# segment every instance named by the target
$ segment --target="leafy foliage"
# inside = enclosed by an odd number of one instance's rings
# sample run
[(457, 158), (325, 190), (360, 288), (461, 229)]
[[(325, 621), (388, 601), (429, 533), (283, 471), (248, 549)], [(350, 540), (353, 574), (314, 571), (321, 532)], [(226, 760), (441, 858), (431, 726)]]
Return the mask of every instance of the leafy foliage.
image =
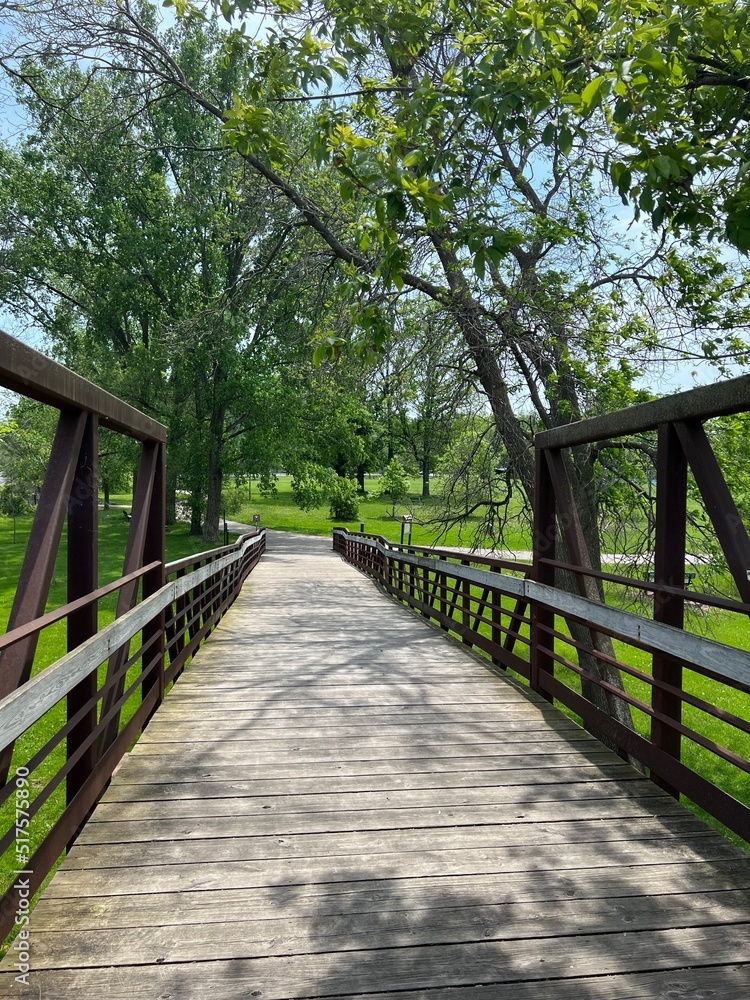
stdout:
[(357, 496), (357, 486), (356, 482), (345, 477), (335, 477), (329, 488), (330, 516), (332, 520), (347, 522), (355, 521), (359, 516), (359, 508)]
[(17, 484), (6, 484), (0, 488), (0, 513), (8, 517), (17, 517), (29, 512), (30, 508), (27, 496)]
[(291, 481), (291, 488), (295, 502), (300, 509), (307, 511), (323, 506), (327, 495), (336, 478), (332, 470), (316, 464), (306, 463), (296, 471)]
[(388, 464), (385, 469), (379, 485), (381, 495), (387, 495), (391, 501), (391, 514), (395, 517), (395, 505), (409, 498), (409, 482), (407, 470), (395, 457)]

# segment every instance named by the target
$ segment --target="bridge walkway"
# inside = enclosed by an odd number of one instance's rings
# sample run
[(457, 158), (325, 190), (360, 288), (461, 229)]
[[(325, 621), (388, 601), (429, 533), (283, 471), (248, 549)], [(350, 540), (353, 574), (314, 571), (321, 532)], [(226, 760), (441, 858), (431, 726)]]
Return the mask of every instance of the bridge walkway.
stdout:
[(193, 660), (120, 770), (31, 917), (29, 986), (15, 982), (12, 950), (0, 969), (0, 996), (129, 1000), (231, 1000), (366, 996), (386, 1000), (696, 1000), (733, 1000), (750, 995), (750, 860), (553, 708), (378, 592), (377, 587), (331, 552), (328, 540), (270, 533), (268, 551), (216, 632)]

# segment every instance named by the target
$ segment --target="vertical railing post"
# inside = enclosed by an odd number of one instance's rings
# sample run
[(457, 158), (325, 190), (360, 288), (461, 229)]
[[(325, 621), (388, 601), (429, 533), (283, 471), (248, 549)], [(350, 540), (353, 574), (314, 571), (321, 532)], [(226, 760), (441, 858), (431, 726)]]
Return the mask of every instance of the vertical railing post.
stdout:
[[(674, 428), (671, 424), (662, 424), (658, 431), (655, 544), (654, 559), (654, 581), (656, 585), (684, 588), (687, 493), (687, 461)], [(654, 686), (652, 704), (653, 710), (664, 718), (651, 718), (651, 740), (658, 749), (679, 760), (681, 755), (681, 735), (669, 721), (681, 722), (682, 702), (680, 696)], [(660, 593), (657, 588), (654, 594), (654, 620), (680, 629), (684, 627), (684, 599), (680, 596)], [(659, 681), (680, 690), (682, 686), (682, 664), (667, 655), (654, 654), (652, 672), (655, 683)], [(678, 799), (679, 791), (652, 769), (651, 780)]]
[[(544, 558), (555, 559), (557, 537), (555, 493), (545, 450), (537, 445), (536, 456), (533, 538), (533, 561), (532, 578), (537, 582), (554, 586), (555, 578), (555, 568), (542, 562)], [(553, 697), (539, 687), (542, 673), (554, 674), (554, 638), (543, 629), (554, 627), (554, 613), (537, 601), (531, 601), (531, 612), (530, 686), (551, 702)], [(542, 651), (542, 643), (546, 644), (551, 653)]]
[[(156, 477), (160, 445), (155, 442), (143, 442), (133, 500), (132, 513), (123, 568), (123, 576), (138, 571), (144, 564), (145, 539), (149, 531), (151, 504)], [(101, 759), (118, 735), (122, 706), (116, 707), (124, 692), (126, 681), (123, 671), (124, 665), (128, 659), (130, 643), (128, 642), (110, 654), (107, 666), (106, 682), (108, 687), (100, 706), (100, 721), (107, 715), (111, 717), (104, 730), (100, 732), (98, 742), (98, 755)], [(120, 617), (135, 606), (140, 580), (136, 580), (122, 586), (117, 602), (116, 617)]]
[[(471, 585), (469, 580), (461, 580), (461, 596), (462, 624), (465, 630), (470, 630), (471, 624), (470, 608), (471, 598)], [(464, 634), (462, 637), (462, 643), (468, 645), (472, 645), (471, 637)], [(469, 566), (470, 562), (467, 560), (461, 560), (461, 566)]]
[[(502, 617), (502, 594), (499, 589), (493, 588), (490, 592), (490, 599), (492, 603), (491, 620), (491, 637), (493, 644), (499, 647), (503, 646)], [(501, 661), (497, 656), (493, 656), (493, 664), (505, 670), (505, 668)]]
[[(89, 413), (85, 425), (69, 501), (67, 525), (67, 599), (69, 603), (96, 591), (98, 584), (98, 417)], [(88, 708), (69, 733), (66, 740), (66, 752), (68, 761), (88, 742), (88, 746), (71, 768), (66, 778), (66, 803), (69, 805), (92, 772), (96, 763), (96, 745), (93, 736), (97, 722), (97, 671), (93, 670), (89, 675), (72, 688), (67, 697), (67, 719), (69, 723), (91, 701)], [(98, 629), (98, 610), (96, 600), (67, 617), (67, 650), (71, 651), (96, 634)]]

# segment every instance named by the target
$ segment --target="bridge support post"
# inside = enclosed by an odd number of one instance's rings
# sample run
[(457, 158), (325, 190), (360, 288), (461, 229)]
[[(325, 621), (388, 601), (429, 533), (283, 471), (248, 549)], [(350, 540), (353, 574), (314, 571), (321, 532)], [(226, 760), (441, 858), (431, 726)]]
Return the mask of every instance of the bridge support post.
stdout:
[[(92, 593), (98, 587), (98, 417), (89, 413), (84, 431), (71, 492), (68, 512), (67, 549), (68, 582), (67, 601), (71, 602)], [(66, 737), (66, 748), (68, 761), (89, 741), (88, 745), (66, 776), (66, 801), (69, 805), (93, 770), (96, 763), (96, 745), (93, 736), (97, 722), (97, 671), (93, 671), (70, 691), (67, 697), (67, 719), (69, 723), (90, 704)], [(98, 606), (95, 600), (81, 609), (69, 615), (67, 621), (67, 650), (71, 651), (98, 632)]]
[[(533, 533), (533, 560), (532, 577), (537, 582), (554, 586), (555, 580), (555, 569), (542, 561), (546, 559), (555, 559), (557, 536), (555, 491), (545, 451), (537, 445), (536, 452), (536, 472)], [(554, 613), (534, 600), (531, 605), (530, 687), (550, 702), (553, 696), (541, 688), (541, 680), (544, 673), (554, 675), (554, 638), (546, 629), (554, 628)]]
[[(98, 514), (99, 496), (99, 429), (97, 417), (89, 413), (84, 430), (68, 508), (68, 601), (74, 601), (96, 590), (99, 576)], [(88, 745), (69, 772), (65, 784), (65, 800), (69, 806), (93, 770), (96, 763), (96, 745), (93, 736), (96, 725), (96, 707), (97, 675), (95, 670), (72, 689), (67, 699), (68, 723), (86, 709), (68, 734), (66, 744), (68, 761), (88, 740)], [(74, 649), (98, 632), (98, 610), (96, 601), (92, 601), (83, 608), (68, 615), (68, 651)]]
[[(654, 583), (679, 588), (684, 588), (687, 493), (687, 461), (673, 424), (662, 424), (658, 431), (655, 547), (654, 558)], [(657, 749), (679, 760), (681, 755), (681, 735), (670, 722), (681, 722), (682, 701), (679, 695), (654, 685), (652, 697), (652, 708), (656, 714), (651, 720), (651, 740)], [(681, 596), (661, 593), (657, 589), (654, 594), (654, 620), (680, 629), (684, 628), (684, 600)], [(669, 685), (679, 691), (682, 687), (682, 664), (669, 656), (653, 654), (653, 681)], [(651, 780), (678, 799), (679, 791), (652, 769)]]
[[(146, 574), (143, 579), (142, 599), (146, 598), (165, 586), (166, 542), (165, 533), (166, 513), (165, 443), (160, 443), (157, 447), (157, 452), (144, 547), (143, 560), (145, 564), (159, 560), (160, 566)], [(149, 649), (145, 658), (150, 662), (154, 661), (154, 668), (144, 680), (142, 687), (142, 699), (145, 700), (148, 694), (154, 686), (158, 686), (158, 694), (154, 712), (163, 700), (165, 688), (164, 638), (165, 628), (165, 613), (163, 610), (143, 631), (143, 641), (144, 647), (153, 636), (155, 642)]]

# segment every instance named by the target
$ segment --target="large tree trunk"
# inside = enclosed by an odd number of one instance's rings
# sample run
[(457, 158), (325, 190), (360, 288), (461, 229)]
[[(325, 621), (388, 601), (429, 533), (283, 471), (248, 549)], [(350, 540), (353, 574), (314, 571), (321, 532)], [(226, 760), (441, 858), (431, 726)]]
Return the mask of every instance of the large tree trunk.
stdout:
[(190, 530), (189, 532), (190, 536), (201, 536), (202, 532), (201, 513), (201, 507), (199, 499), (195, 495), (191, 495), (191, 504), (190, 502), (191, 511)]
[[(535, 457), (533, 447), (514, 411), (508, 388), (500, 367), (497, 354), (490, 344), (486, 332), (486, 321), (472, 297), (456, 257), (438, 238), (435, 245), (454, 296), (452, 309), (455, 320), (471, 352), (479, 381), (485, 391), (499, 436), (508, 450), (509, 462), (532, 509), (534, 504), (535, 482)], [(588, 449), (579, 449), (566, 463), (572, 496), (572, 513), (578, 518), (592, 569), (601, 569), (601, 557), (597, 518), (598, 506), (592, 462)], [(604, 712), (616, 719), (629, 729), (634, 729), (629, 706), (619, 698), (606, 692), (595, 682), (582, 677), (582, 690), (585, 697)], [(621, 672), (584, 651), (579, 651), (579, 665), (594, 677), (605, 680), (619, 690), (623, 689)], [(574, 639), (607, 656), (614, 658), (614, 647), (610, 638), (571, 621), (570, 630)], [(590, 601), (602, 602), (603, 594), (600, 582), (588, 576), (580, 586), (571, 576), (560, 575), (560, 584), (572, 592), (581, 590)], [(569, 525), (561, 524), (564, 548), (566, 531)], [(607, 743), (601, 732), (595, 732), (596, 737)]]
[(430, 497), (430, 460), (426, 443), (423, 450), (421, 466), (422, 470), (422, 498), (426, 499)]

